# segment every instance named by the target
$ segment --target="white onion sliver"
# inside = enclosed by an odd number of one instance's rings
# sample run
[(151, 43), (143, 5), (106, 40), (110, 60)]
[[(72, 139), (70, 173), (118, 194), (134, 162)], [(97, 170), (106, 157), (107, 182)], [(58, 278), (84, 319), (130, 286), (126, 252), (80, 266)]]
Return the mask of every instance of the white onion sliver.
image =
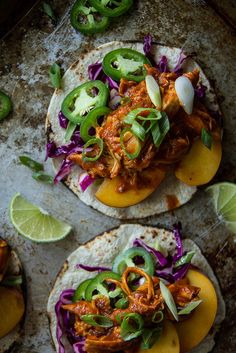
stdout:
[(162, 105), (160, 89), (158, 84), (152, 75), (147, 75), (145, 78), (146, 86), (148, 94), (153, 104), (159, 109), (161, 109), (161, 105)]
[(194, 90), (193, 86), (191, 82), (188, 78), (184, 76), (181, 76), (177, 78), (175, 82), (175, 90), (180, 102), (180, 103), (187, 114), (192, 114), (194, 98)]

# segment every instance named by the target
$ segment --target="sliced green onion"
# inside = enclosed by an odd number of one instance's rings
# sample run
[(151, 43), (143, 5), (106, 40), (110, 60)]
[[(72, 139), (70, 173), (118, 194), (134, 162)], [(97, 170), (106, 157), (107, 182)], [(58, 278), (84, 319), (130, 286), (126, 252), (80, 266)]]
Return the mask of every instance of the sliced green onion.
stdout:
[(46, 2), (43, 2), (42, 4), (42, 8), (45, 14), (46, 14), (56, 25), (57, 19), (53, 10), (51, 6), (51, 5)]
[(203, 300), (199, 300), (197, 301), (193, 301), (191, 302), (178, 312), (178, 315), (186, 315), (191, 313), (202, 301)]
[(152, 102), (157, 108), (159, 110), (161, 110), (162, 103), (161, 99), (161, 95), (159, 86), (153, 76), (149, 75), (148, 74), (145, 78), (147, 92)]
[(160, 310), (156, 312), (152, 315), (152, 322), (157, 324), (158, 323), (159, 323), (163, 320), (164, 316), (162, 311)]
[(9, 276), (3, 279), (4, 280), (0, 283), (3, 285), (8, 286), (12, 286), (21, 285), (23, 281), (22, 276), (20, 275), (16, 276)]
[(50, 175), (46, 174), (42, 172), (36, 172), (32, 174), (32, 176), (35, 180), (50, 184), (53, 184), (54, 178)]
[(53, 87), (58, 89), (61, 88), (61, 70), (60, 66), (56, 63), (55, 63), (50, 67), (49, 74)]
[(194, 251), (191, 251), (181, 257), (179, 260), (177, 260), (174, 266), (174, 267), (178, 267), (191, 262), (191, 260), (195, 253)]
[(176, 305), (174, 301), (173, 297), (170, 291), (161, 280), (160, 283), (160, 288), (163, 299), (165, 302), (168, 308), (172, 314), (176, 321), (178, 321), (178, 315)]
[(144, 323), (143, 319), (141, 315), (136, 313), (130, 313), (126, 315), (125, 316), (120, 327), (120, 334), (124, 341), (128, 341), (135, 338), (140, 336), (142, 334), (143, 330)]
[(161, 144), (166, 135), (170, 129), (170, 125), (168, 117), (166, 113), (165, 112), (161, 112), (162, 118), (151, 127), (151, 131), (153, 139), (153, 141), (156, 147), (159, 147)]
[(142, 341), (140, 347), (141, 350), (146, 349), (147, 349), (151, 348), (156, 341), (161, 337), (162, 331), (162, 327), (157, 327), (153, 329), (144, 328), (142, 335)]
[(90, 325), (97, 327), (104, 327), (108, 328), (113, 326), (114, 323), (113, 322), (110, 318), (103, 315), (89, 314), (88, 315), (84, 315), (80, 316), (80, 319), (84, 322)]
[(144, 128), (143, 128), (135, 119), (132, 124), (131, 130), (135, 136), (136, 136), (142, 141), (146, 140), (145, 139), (146, 132)]
[[(153, 108), (137, 108), (128, 113), (128, 115), (124, 118), (124, 122), (132, 125), (133, 121), (138, 118), (138, 119), (142, 120), (158, 120), (162, 118), (160, 111), (157, 110)], [(148, 111), (151, 113), (153, 113), (153, 115), (148, 119), (148, 117), (143, 117), (139, 115), (140, 113)], [(150, 114), (149, 115), (150, 117)]]
[(21, 155), (23, 156), (19, 156), (19, 159), (21, 163), (22, 164), (27, 167), (36, 172), (43, 171), (44, 169), (44, 168), (43, 164), (39, 163), (36, 161), (27, 156)]
[(126, 309), (128, 307), (129, 303), (128, 299), (126, 298), (122, 298), (120, 299), (115, 303), (115, 307), (119, 309)]
[[(133, 133), (130, 128), (126, 128), (122, 130), (120, 136), (120, 143), (123, 150), (129, 159), (134, 159), (138, 157), (141, 150), (141, 144), (138, 138)], [(130, 133), (136, 140), (136, 150), (132, 153), (128, 152), (124, 142), (124, 138), (126, 133)]]
[(201, 139), (203, 144), (209, 149), (211, 149), (213, 140), (211, 133), (204, 128), (202, 128), (201, 133)]
[[(92, 162), (98, 160), (102, 154), (103, 150), (103, 145), (104, 147), (103, 140), (100, 138), (93, 138), (86, 142), (86, 143), (83, 148), (82, 156), (82, 160), (86, 162)], [(99, 152), (96, 156), (92, 157), (87, 156), (86, 153), (86, 148), (87, 148), (92, 145), (93, 145), (96, 144), (99, 146)]]
[(109, 292), (108, 294), (110, 298), (115, 298), (119, 296), (122, 292), (121, 288), (117, 287), (119, 288), (117, 288), (114, 290)]
[(66, 142), (70, 141), (73, 134), (76, 128), (77, 124), (73, 123), (74, 122), (69, 121), (69, 123), (68, 123), (64, 138), (65, 142)]

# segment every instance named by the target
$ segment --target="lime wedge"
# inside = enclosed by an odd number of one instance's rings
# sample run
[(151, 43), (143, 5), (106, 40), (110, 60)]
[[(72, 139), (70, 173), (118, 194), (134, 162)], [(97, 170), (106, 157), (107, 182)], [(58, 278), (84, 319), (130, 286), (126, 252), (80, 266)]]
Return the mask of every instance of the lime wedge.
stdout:
[(52, 242), (57, 241), (64, 238), (72, 230), (71, 226), (63, 222), (56, 219), (50, 215), (42, 209), (32, 204), (24, 198), (18, 193), (12, 198), (10, 205), (10, 218), (14, 226), (20, 234), (29, 239), (36, 242)]
[(228, 182), (222, 182), (213, 185), (207, 188), (206, 187), (206, 191), (212, 198), (216, 213), (220, 220), (224, 221), (228, 229), (235, 233), (236, 233), (236, 184)]

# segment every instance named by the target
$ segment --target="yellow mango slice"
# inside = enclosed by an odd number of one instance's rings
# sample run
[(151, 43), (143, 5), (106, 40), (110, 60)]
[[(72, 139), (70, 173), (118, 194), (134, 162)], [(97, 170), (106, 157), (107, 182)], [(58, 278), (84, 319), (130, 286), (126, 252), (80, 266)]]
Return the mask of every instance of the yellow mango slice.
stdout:
[(196, 186), (205, 184), (209, 182), (213, 178), (217, 171), (219, 167), (222, 155), (222, 148), (220, 140), (213, 141), (211, 149), (209, 149), (203, 145), (202, 141), (199, 139), (193, 142), (193, 144), (190, 150), (184, 157), (177, 166), (175, 170), (175, 175), (178, 179), (187, 184), (191, 186)]
[(101, 202), (111, 207), (127, 207), (136, 204), (140, 202), (146, 198), (152, 193), (165, 177), (166, 172), (162, 169), (156, 168), (157, 169), (152, 169), (145, 171), (145, 178), (150, 180), (150, 186), (145, 186), (144, 188), (136, 189), (132, 189), (122, 192), (118, 192), (118, 188), (121, 182), (121, 180), (119, 176), (112, 179), (105, 178), (95, 194), (96, 198)]
[(10, 332), (19, 322), (21, 319), (23, 315), (25, 310), (25, 306), (23, 297), (22, 293), (15, 289), (14, 288), (0, 287), (0, 338), (4, 336)]
[(194, 347), (198, 345), (204, 338), (208, 333), (214, 322), (217, 310), (217, 298), (216, 293), (214, 287), (212, 283), (205, 275), (198, 271), (190, 269), (187, 274), (187, 277), (191, 285), (193, 285), (201, 288), (199, 294), (199, 298), (203, 300), (200, 304), (195, 310), (192, 314), (190, 318), (181, 322), (176, 323), (175, 326), (179, 337), (180, 345), (180, 352), (183, 353), (188, 352)]
[(159, 340), (155, 342), (155, 343), (150, 349), (140, 350), (139, 349), (138, 353), (179, 353), (180, 351), (179, 340), (174, 324), (169, 321), (165, 321), (164, 323), (163, 330), (162, 334)]

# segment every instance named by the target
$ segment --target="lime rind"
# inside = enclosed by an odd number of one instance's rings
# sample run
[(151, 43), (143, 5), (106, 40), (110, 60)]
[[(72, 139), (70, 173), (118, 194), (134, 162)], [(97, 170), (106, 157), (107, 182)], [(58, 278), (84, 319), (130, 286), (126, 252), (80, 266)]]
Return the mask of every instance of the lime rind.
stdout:
[(12, 199), (10, 205), (10, 218), (14, 226), (20, 234), (26, 238), (36, 242), (52, 242), (60, 240), (64, 238), (69, 234), (72, 229), (71, 226), (64, 222), (60, 221), (56, 219), (45, 211), (35, 205), (31, 204), (28, 200), (24, 199), (18, 192)]

